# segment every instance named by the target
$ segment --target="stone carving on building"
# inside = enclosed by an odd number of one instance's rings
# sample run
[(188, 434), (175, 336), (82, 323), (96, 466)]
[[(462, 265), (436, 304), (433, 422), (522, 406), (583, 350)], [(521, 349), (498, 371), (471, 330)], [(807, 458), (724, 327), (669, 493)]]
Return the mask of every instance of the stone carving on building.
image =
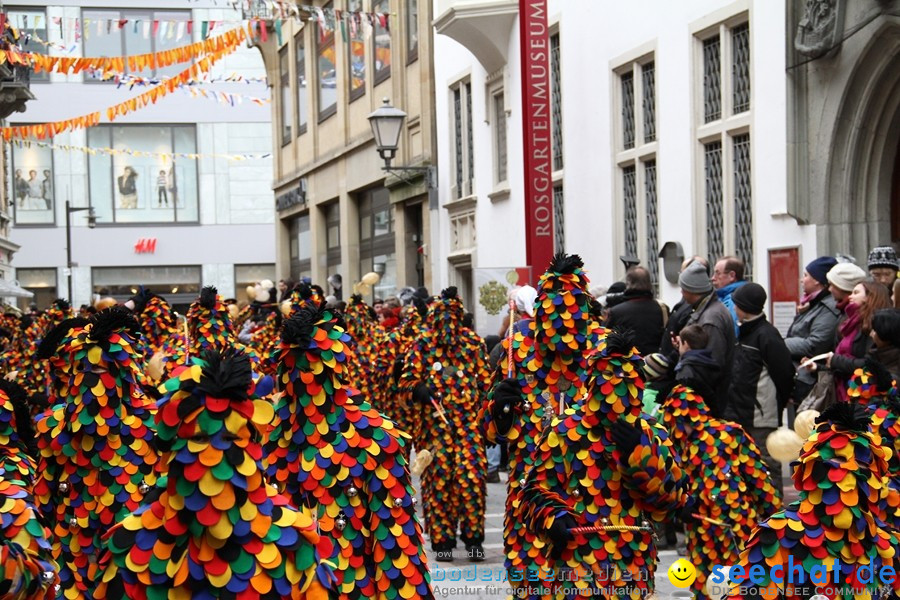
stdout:
[(808, 57), (818, 57), (826, 54), (840, 45), (843, 32), (843, 25), (844, 9), (846, 0), (806, 0), (804, 14), (798, 25), (794, 43), (795, 50)]

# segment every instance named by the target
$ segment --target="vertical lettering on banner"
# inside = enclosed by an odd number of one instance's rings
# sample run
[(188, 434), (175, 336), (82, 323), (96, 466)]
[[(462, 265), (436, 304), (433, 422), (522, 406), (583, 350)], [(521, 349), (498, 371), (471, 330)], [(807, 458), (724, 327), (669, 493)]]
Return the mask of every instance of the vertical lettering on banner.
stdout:
[(554, 246), (553, 227), (551, 144), (551, 100), (549, 92), (549, 38), (546, 0), (519, 0), (523, 117), (523, 142), (525, 182), (526, 258), (528, 266), (535, 268), (538, 273), (543, 272), (552, 259)]

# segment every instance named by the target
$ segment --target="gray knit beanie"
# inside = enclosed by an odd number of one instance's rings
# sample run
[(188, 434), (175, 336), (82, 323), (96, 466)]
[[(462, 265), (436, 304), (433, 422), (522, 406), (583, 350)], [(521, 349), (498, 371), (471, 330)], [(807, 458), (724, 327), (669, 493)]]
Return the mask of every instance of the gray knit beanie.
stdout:
[(712, 283), (705, 267), (700, 263), (695, 261), (688, 266), (679, 276), (679, 285), (681, 289), (690, 293), (699, 294), (704, 294), (712, 291)]

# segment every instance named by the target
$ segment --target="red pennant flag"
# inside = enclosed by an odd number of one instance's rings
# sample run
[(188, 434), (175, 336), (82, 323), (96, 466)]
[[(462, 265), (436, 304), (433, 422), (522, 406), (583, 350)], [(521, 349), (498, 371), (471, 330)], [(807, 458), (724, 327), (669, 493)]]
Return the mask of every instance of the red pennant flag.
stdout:
[(152, 25), (152, 35), (155, 37), (157, 35), (159, 28), (159, 20), (153, 20)]
[(267, 42), (268, 37), (267, 32), (267, 27), (264, 21), (260, 20), (258, 24), (260, 31), (261, 40), (263, 43)]
[(118, 25), (119, 29), (122, 29), (128, 22), (128, 20), (126, 19), (121, 19), (118, 21)]
[(192, 34), (193, 26), (193, 20), (188, 20), (187, 23), (187, 34), (190, 35)]

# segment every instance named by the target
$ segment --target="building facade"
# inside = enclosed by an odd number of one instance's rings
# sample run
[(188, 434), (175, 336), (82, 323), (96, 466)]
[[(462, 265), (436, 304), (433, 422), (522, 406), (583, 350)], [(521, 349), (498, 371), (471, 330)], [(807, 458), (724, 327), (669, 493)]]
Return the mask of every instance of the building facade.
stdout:
[[(260, 279), (275, 277), (274, 198), (271, 188), (271, 129), (264, 68), (257, 51), (243, 46), (214, 65), (203, 83), (178, 89), (148, 107), (91, 128), (63, 133), (39, 143), (7, 145), (6, 167), (9, 174), (5, 188), (14, 225), (11, 239), (21, 247), (13, 263), (18, 284), (36, 294), (35, 303), (42, 308), (55, 297), (67, 297), (66, 220), (71, 217), (72, 299), (77, 306), (100, 294), (126, 299), (138, 285), (145, 285), (181, 307), (194, 299), (203, 285), (215, 285), (223, 295), (243, 298), (242, 289)], [(242, 25), (242, 11), (225, 9), (215, 0), (106, 3), (86, 8), (79, 2), (63, 0), (51, 4), (24, 1), (6, 8), (11, 23), (29, 35), (28, 51), (68, 56), (116, 56), (149, 53), (184, 46)], [(152, 84), (185, 70), (190, 63), (126, 73), (121, 86), (94, 73), (32, 75), (31, 88), (35, 96), (25, 113), (9, 116), (8, 125), (52, 122), (101, 110), (148, 90)], [(97, 226), (89, 229), (86, 210), (66, 212), (67, 201), (74, 208), (92, 207)]]
[[(429, 199), (428, 180), (420, 175), (385, 176), (367, 117), (387, 100), (408, 114), (394, 165), (423, 166), (434, 164), (436, 149), (433, 101), (431, 6), (426, 0), (337, 0), (316, 3), (314, 13), (289, 12), (291, 3), (247, 3), (248, 16), (285, 17), (277, 32), (259, 45), (273, 89), (274, 192), (278, 209), (276, 228), (278, 277), (295, 279), (309, 277), (339, 297), (346, 299), (362, 276), (372, 271), (381, 275), (369, 298), (386, 297), (404, 286), (432, 286), (437, 209)], [(328, 286), (340, 274), (342, 288)]]
[[(804, 225), (789, 211), (788, 190), (785, 54), (786, 23), (783, 4), (751, 0), (705, 0), (688, 3), (600, 3), (589, 0), (548, 0), (552, 167), (556, 249), (582, 255), (593, 283), (604, 286), (623, 279), (625, 267), (619, 256), (638, 258), (650, 270), (662, 297), (671, 305), (678, 299), (677, 268), (682, 256), (740, 256), (748, 264), (748, 277), (768, 285), (772, 256), (787, 247), (802, 267), (822, 249), (813, 226)], [(473, 289), (480, 283), (479, 271), (525, 267), (521, 73), (517, 1), (436, 0), (435, 76), (439, 147), (451, 150), (440, 155), (443, 254), (440, 278)], [(795, 268), (790, 285), (796, 290), (801, 272)], [(469, 291), (470, 303), (478, 302), (479, 290)], [(534, 280), (546, 265), (534, 265)]]

